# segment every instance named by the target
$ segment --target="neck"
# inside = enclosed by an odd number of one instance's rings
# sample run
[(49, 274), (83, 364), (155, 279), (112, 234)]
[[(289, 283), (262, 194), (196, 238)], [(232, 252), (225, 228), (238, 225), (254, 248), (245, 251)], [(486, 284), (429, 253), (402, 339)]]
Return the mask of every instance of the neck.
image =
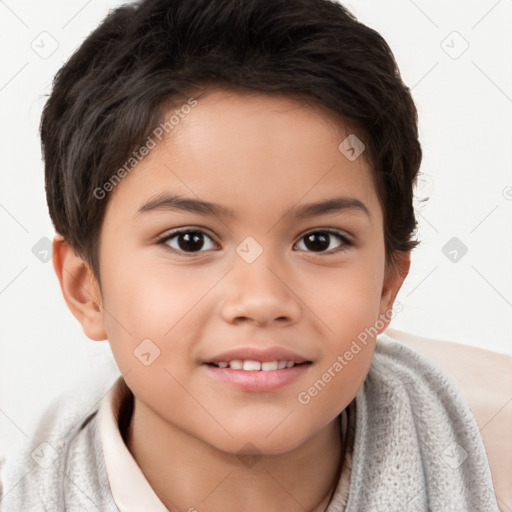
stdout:
[(221, 451), (199, 439), (164, 421), (135, 398), (132, 417), (126, 433), (125, 443), (161, 502), (171, 511), (206, 509), (210, 512), (230, 510), (281, 512), (323, 512), (327, 507), (338, 481), (342, 452), (340, 425), (338, 417), (300, 446), (284, 454), (266, 455), (252, 459)]

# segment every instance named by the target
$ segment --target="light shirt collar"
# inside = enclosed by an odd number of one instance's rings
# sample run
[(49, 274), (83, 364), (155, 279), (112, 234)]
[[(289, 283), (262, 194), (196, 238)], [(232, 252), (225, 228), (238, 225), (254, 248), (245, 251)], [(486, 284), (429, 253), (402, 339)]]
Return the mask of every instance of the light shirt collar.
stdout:
[(103, 398), (99, 408), (99, 425), (100, 435), (109, 483), (113, 499), (120, 512), (139, 512), (143, 510), (149, 512), (168, 512), (168, 510), (159, 499), (145, 477), (126, 445), (121, 435), (118, 424), (120, 405), (126, 393), (126, 385), (120, 376), (114, 383), (107, 395)]

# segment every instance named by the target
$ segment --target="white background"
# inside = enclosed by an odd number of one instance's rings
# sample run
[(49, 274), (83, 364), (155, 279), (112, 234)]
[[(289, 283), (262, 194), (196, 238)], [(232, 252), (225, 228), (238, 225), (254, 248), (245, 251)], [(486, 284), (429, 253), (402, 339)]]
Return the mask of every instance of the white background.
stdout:
[[(360, 0), (343, 3), (364, 23), (379, 31), (391, 46), (406, 84), (411, 88), (419, 111), (421, 140), (424, 153), (418, 198), (430, 197), (426, 203), (417, 202), (420, 246), (413, 253), (411, 271), (398, 298), (405, 309), (393, 320), (393, 327), (419, 335), (458, 342), (506, 353), (511, 353), (512, 325), (512, 148), (512, 0), (452, 1)], [(54, 232), (47, 212), (38, 132), (39, 118), (55, 73), (109, 10), (120, 2), (93, 0), (29, 2), (7, 0), (0, 2), (0, 42), (1, 46), (0, 105), (2, 109), (0, 215), (2, 246), (0, 266), (0, 376), (0, 427), (2, 434), (0, 449), (29, 435), (34, 420), (54, 397), (75, 386), (107, 386), (117, 372), (107, 342), (88, 341), (64, 302), (51, 262), (42, 263), (31, 250), (44, 237), (52, 239)], [(469, 250), (454, 263), (441, 250), (453, 236), (457, 237)]]

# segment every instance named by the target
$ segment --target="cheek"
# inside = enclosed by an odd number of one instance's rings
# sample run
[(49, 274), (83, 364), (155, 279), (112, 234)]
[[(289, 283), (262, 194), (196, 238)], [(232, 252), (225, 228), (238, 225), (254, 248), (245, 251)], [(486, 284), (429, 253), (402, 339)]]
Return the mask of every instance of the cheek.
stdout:
[(304, 389), (304, 400), (299, 402), (321, 416), (323, 411), (332, 411), (351, 400), (354, 396), (366, 376), (372, 359), (375, 342), (376, 327), (379, 320), (379, 311), (383, 274), (383, 266), (377, 261), (370, 260), (366, 261), (362, 258), (358, 264), (323, 277), (317, 274), (315, 281), (316, 285), (308, 296), (308, 304), (321, 320), (323, 341), (322, 357), (312, 378), (308, 389)]
[[(173, 268), (164, 265), (130, 264), (124, 261), (123, 265), (105, 267), (104, 294), (104, 316), (105, 328), (115, 357), (122, 371), (130, 369), (134, 361), (134, 352), (144, 340), (150, 340), (156, 347), (155, 352), (161, 351), (160, 356), (164, 356), (170, 338), (177, 341), (172, 347), (174, 354), (179, 354), (181, 345), (190, 348), (187, 338), (191, 339), (193, 335), (190, 323), (193, 319), (198, 326), (197, 310), (201, 300), (214, 284), (214, 275), (207, 278), (199, 276), (184, 268)], [(147, 346), (151, 348), (151, 343), (146, 341)]]
[(339, 268), (317, 267), (310, 267), (307, 272), (302, 273), (304, 282), (298, 295), (302, 298), (306, 309), (310, 309), (318, 318), (329, 336), (339, 339), (347, 339), (347, 336), (353, 336), (373, 322), (378, 318), (383, 278), (383, 266), (378, 261), (366, 260), (358, 255), (357, 262)]
[[(157, 265), (133, 269), (112, 268), (110, 286), (105, 298), (105, 308), (109, 311), (105, 316), (105, 325), (112, 352), (119, 368), (127, 383), (137, 397), (153, 410), (165, 415), (169, 412), (169, 403), (173, 404), (172, 410), (187, 410), (194, 405), (179, 383), (185, 383), (195, 369), (191, 354), (197, 341), (202, 316), (198, 316), (201, 306), (200, 298), (205, 295), (212, 284), (204, 280), (192, 281), (190, 272), (167, 268), (166, 272), (159, 271)], [(125, 279), (122, 275), (130, 275), (131, 279)]]
[(380, 290), (370, 279), (364, 282), (353, 272), (343, 285), (333, 286), (326, 292), (329, 298), (322, 313), (322, 321), (326, 327), (323, 333), (323, 346), (322, 355), (308, 381), (301, 389), (296, 398), (298, 404), (304, 414), (317, 418), (318, 424), (325, 424), (351, 402), (366, 377), (370, 367), (375, 346), (376, 336), (375, 326), (378, 319)]

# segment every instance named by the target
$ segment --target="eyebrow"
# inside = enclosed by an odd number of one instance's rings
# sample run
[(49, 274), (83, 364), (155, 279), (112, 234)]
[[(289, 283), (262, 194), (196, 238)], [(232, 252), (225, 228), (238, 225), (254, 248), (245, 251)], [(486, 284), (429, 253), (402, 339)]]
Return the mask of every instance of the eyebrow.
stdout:
[[(173, 195), (161, 193), (147, 202), (139, 208), (136, 215), (157, 211), (180, 211), (210, 216), (214, 216), (226, 218), (236, 218), (235, 212), (231, 209), (222, 205), (197, 199), (184, 197), (179, 195)], [(371, 215), (368, 209), (364, 203), (358, 199), (344, 196), (340, 196), (313, 203), (295, 206), (284, 215), (293, 215), (298, 218), (305, 218), (323, 215), (330, 213), (339, 213), (346, 210), (359, 211), (365, 214), (371, 219)]]

